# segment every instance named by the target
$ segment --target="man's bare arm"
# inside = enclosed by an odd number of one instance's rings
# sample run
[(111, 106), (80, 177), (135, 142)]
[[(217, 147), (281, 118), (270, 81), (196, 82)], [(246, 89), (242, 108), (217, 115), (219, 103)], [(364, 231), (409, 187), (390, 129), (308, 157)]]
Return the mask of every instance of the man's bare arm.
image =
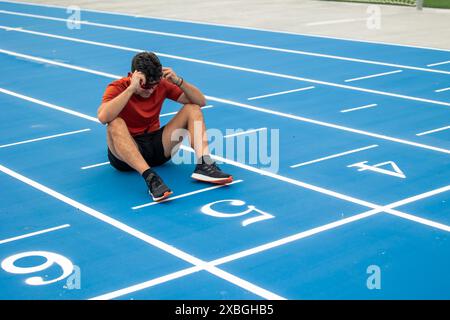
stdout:
[(187, 82), (183, 81), (183, 84), (179, 87), (183, 90), (183, 94), (178, 98), (178, 102), (183, 104), (190, 103), (196, 104), (202, 107), (206, 105), (206, 99), (199, 89), (197, 88), (193, 85)]
[(145, 81), (145, 77), (142, 73), (138, 72), (134, 72), (131, 79), (131, 83), (129, 87), (124, 91), (116, 97), (106, 102), (102, 103), (98, 109), (97, 116), (99, 120), (102, 124), (106, 124), (114, 120), (123, 109), (126, 105), (131, 97), (136, 91), (137, 86), (139, 86), (141, 80)]
[(163, 67), (163, 77), (169, 80), (173, 83), (177, 85), (182, 89), (183, 93), (177, 100), (180, 103), (186, 104), (189, 103), (196, 104), (202, 107), (206, 105), (206, 100), (203, 94), (198, 88), (191, 84), (185, 81), (181, 78), (177, 76), (171, 68)]

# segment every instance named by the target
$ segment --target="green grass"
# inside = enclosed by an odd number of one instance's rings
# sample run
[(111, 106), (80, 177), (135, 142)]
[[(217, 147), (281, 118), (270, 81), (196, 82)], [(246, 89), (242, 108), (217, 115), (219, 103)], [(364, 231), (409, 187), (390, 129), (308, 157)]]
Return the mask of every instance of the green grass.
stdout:
[[(424, 7), (437, 8), (441, 8), (450, 9), (450, 0), (424, 0)], [(352, 2), (356, 2), (371, 3), (388, 4), (386, 0), (325, 0), (327, 1), (331, 1)]]
[(445, 8), (450, 9), (450, 0), (424, 0), (424, 6), (426, 7), (441, 8)]

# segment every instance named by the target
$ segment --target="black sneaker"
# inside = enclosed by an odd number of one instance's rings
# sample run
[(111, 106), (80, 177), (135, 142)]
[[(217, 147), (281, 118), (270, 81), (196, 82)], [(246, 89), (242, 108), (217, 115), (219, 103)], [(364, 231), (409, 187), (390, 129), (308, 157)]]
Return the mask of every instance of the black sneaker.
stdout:
[(191, 177), (196, 180), (200, 181), (213, 183), (218, 184), (224, 184), (233, 182), (233, 177), (229, 174), (222, 172), (213, 160), (208, 156), (204, 156), (202, 161), (196, 165), (196, 167)]
[(147, 184), (149, 191), (149, 193), (152, 197), (154, 201), (160, 201), (170, 196), (173, 192), (170, 190), (157, 173), (153, 171), (149, 174), (145, 180)]

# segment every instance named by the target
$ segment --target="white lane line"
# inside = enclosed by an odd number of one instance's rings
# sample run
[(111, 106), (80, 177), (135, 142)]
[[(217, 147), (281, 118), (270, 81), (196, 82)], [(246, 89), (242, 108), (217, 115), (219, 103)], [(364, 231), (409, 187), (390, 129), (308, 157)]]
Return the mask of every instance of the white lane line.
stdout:
[(218, 185), (197, 190), (191, 192), (168, 198), (158, 202), (151, 202), (136, 206), (135, 206), (130, 209), (137, 210), (146, 207), (160, 204), (161, 203), (167, 202), (181, 198), (187, 197), (196, 194), (201, 193), (212, 190), (228, 186), (234, 184), (239, 183), (244, 181), (242, 180), (237, 180), (230, 183), (223, 185)]
[(400, 200), (384, 206), (384, 209), (392, 209), (421, 200), (431, 197), (438, 194), (450, 191), (450, 185), (447, 185), (442, 187), (425, 192), (417, 195)]
[(374, 144), (376, 145), (372, 145), (364, 147), (357, 149), (355, 149), (340, 153), (321, 158), (305, 162), (297, 164), (290, 166), (291, 168), (295, 168), (308, 165), (314, 163), (320, 162), (326, 160), (339, 157), (350, 154), (378, 147), (378, 145)]
[(267, 128), (265, 127), (263, 128), (255, 129), (239, 132), (231, 134), (225, 135), (224, 138), (228, 138), (237, 136), (250, 134), (256, 132), (267, 130)]
[(121, 289), (106, 293), (89, 299), (90, 300), (109, 300), (113, 299), (132, 293), (143, 290), (148, 288), (180, 278), (202, 270), (202, 268), (198, 266), (188, 268), (175, 272), (140, 283)]
[(81, 167), (81, 170), (85, 170), (97, 167), (106, 165), (110, 164), (109, 160), (108, 162), (105, 162), (92, 165)]
[(2, 145), (0, 145), (0, 148), (5, 148), (18, 145), (30, 143), (34, 142), (39, 141), (57, 138), (59, 137), (71, 135), (86, 132), (92, 130), (90, 129), (83, 129), (81, 130), (73, 131), (59, 134), (32, 139), (18, 142)]
[(421, 224), (445, 231), (450, 232), (450, 226), (427, 219), (423, 218), (413, 215), (395, 210), (391, 210), (387, 209), (386, 212), (392, 215), (393, 215)]
[[(210, 155), (214, 160), (222, 162), (249, 171), (281, 181), (285, 182), (304, 188), (318, 192), (329, 196), (350, 202), (374, 209), (379, 207), (379, 206), (370, 202), (362, 200), (340, 193), (320, 187), (307, 183), (271, 172), (251, 166), (232, 160), (214, 155)], [(195, 151), (190, 147), (182, 145), (179, 147), (185, 151), (193, 153)]]
[[(415, 216), (403, 213), (393, 209), (395, 207), (402, 205), (437, 194), (450, 190), (450, 185), (437, 189), (393, 203), (389, 205), (383, 206), (340, 193), (290, 178), (261, 169), (244, 164), (215, 155), (210, 155), (214, 160), (229, 164), (243, 169), (257, 173), (261, 175), (270, 177), (274, 179), (286, 182), (300, 187), (318, 192), (336, 198), (364, 206), (370, 208), (375, 209), (406, 218), (410, 216), (410, 220), (413, 220)], [(445, 225), (434, 222), (428, 223), (422, 223), (427, 219), (418, 218), (415, 222), (426, 224), (446, 231), (450, 231), (450, 227)], [(180, 148), (188, 152), (194, 153), (193, 149), (187, 146), (181, 145)]]
[(0, 245), (3, 244), (19, 240), (47, 233), (62, 229), (69, 227), (70, 227), (70, 224), (65, 224), (59, 226), (46, 229), (30, 233), (25, 234), (18, 236), (6, 239), (0, 240)]
[(432, 67), (440, 65), (442, 65), (450, 63), (450, 60), (447, 61), (439, 62), (431, 64), (428, 64), (427, 67)]
[[(373, 137), (398, 143), (409, 145), (416, 147), (435, 151), (450, 154), (450, 150), (445, 149), (423, 144), (388, 136), (342, 126), (294, 115), (254, 106), (246, 104), (240, 103), (225, 99), (205, 95), (208, 100), (209, 100), (256, 111), (304, 122), (311, 123), (322, 126), (350, 132)], [(98, 119), (72, 110), (64, 108), (36, 99), (20, 94), (4, 89), (0, 88), (0, 92), (19, 98), (57, 110), (99, 123)]]
[(5, 29), (7, 31), (18, 31), (23, 29), (23, 27), (13, 27)]
[(384, 211), (390, 214), (396, 215), (396, 216), (412, 220), (411, 217), (414, 217), (414, 221), (430, 226), (436, 227), (445, 231), (450, 232), (450, 227), (448, 226), (437, 223), (432, 223), (428, 220), (400, 212), (393, 209), (399, 206), (414, 202), (418, 200), (433, 196), (450, 190), (450, 186), (446, 186), (395, 202), (385, 206), (358, 214), (345, 219), (340, 220), (318, 227), (305, 231), (271, 242), (246, 250), (209, 262), (213, 265), (220, 265), (238, 259), (264, 251), (301, 239), (350, 223), (356, 221), (375, 215)]
[(72, 110), (52, 104), (33, 98), (2, 88), (0, 88), (0, 92), (4, 94), (10, 95), (33, 103), (38, 104), (45, 107), (64, 112), (72, 115), (92, 121), (99, 123), (100, 123), (98, 119), (81, 113), (76, 111)]
[[(325, 58), (330, 59), (369, 64), (393, 67), (428, 72), (450, 74), (450, 72), (443, 70), (437, 70), (419, 67), (389, 63), (378, 61), (346, 57), (328, 54), (324, 54), (313, 52), (288, 49), (238, 42), (202, 37), (180, 34), (156, 31), (147, 29), (143, 29), (114, 25), (91, 22), (80, 20), (78, 24), (90, 25), (95, 27), (104, 28), (142, 33), (162, 36), (179, 38), (191, 40), (229, 45), (257, 49), (301, 55)], [(4, 14), (22, 16), (40, 19), (63, 22), (67, 23), (68, 21), (73, 22), (69, 19), (59, 18), (49, 16), (30, 14), (4, 10), (0, 10), (0, 13)], [(12, 30), (20, 32), (22, 30)]]
[(162, 117), (174, 115), (178, 113), (178, 111), (176, 111), (174, 112), (167, 113), (161, 114), (160, 113), (159, 117)]
[[(344, 219), (333, 222), (323, 226), (318, 227), (305, 231), (268, 243), (249, 249), (238, 252), (209, 262), (209, 264), (217, 266), (223, 264), (256, 254), (265, 251), (314, 235), (363, 219), (379, 213), (377, 209), (372, 209), (372, 210)], [(169, 281), (199, 271), (193, 268), (189, 268), (167, 275), (165, 279), (162, 277), (154, 279), (131, 286), (105, 294), (92, 299), (112, 299), (145, 289), (161, 283)]]
[(57, 66), (75, 70), (79, 71), (83, 71), (89, 73), (95, 74), (97, 75), (116, 79), (117, 77), (118, 76), (112, 74), (99, 71), (95, 71), (94, 73), (92, 69), (84, 68), (79, 66), (75, 66), (68, 64), (60, 62), (55, 61), (24, 54), (22, 54), (15, 52), (7, 50), (0, 49), (0, 53), (5, 53), (3, 54), (14, 56), (44, 64), (49, 63), (52, 61), (51, 64)]
[(436, 93), (438, 93), (450, 90), (450, 87), (446, 87), (448, 88), (444, 88), (435, 90)]
[(284, 298), (269, 291), (253, 284), (243, 279), (237, 277), (216, 267), (210, 266), (204, 261), (177, 248), (153, 237), (144, 233), (100, 212), (64, 195), (37, 182), (14, 171), (0, 164), (0, 171), (36, 189), (69, 205), (82, 211), (90, 216), (106, 223), (124, 232), (145, 242), (170, 254), (196, 266), (202, 267), (204, 270), (255, 294), (266, 299), (284, 299)]
[(444, 127), (443, 127), (427, 131), (416, 134), (416, 136), (420, 136), (429, 134), (450, 129), (450, 126), (446, 126)]
[(345, 80), (345, 82), (351, 82), (366, 79), (372, 78), (379, 77), (387, 75), (394, 74), (402, 72), (402, 70), (395, 70), (395, 71), (380, 73), (366, 76), (355, 78)]
[(205, 96), (209, 100), (214, 101), (234, 106), (257, 111), (295, 120), (305, 122), (349, 132), (372, 137), (380, 139), (403, 144), (425, 149), (431, 150), (448, 154), (450, 154), (450, 150), (442, 148), (432, 146), (411, 141), (388, 136), (352, 128), (321, 121), (285, 113), (269, 109), (258, 107), (229, 100), (210, 96)]
[(258, 96), (247, 98), (247, 100), (254, 100), (269, 97), (275, 96), (282, 95), (290, 93), (303, 91), (310, 90), (315, 88), (314, 86), (310, 86), (308, 87), (307, 87), (296, 89), (285, 91), (269, 94)]
[(450, 191), (450, 185), (448, 185), (443, 187), (426, 192), (418, 195), (395, 202), (390, 204), (386, 206), (384, 211), (390, 214), (413, 221), (422, 224), (427, 225), (431, 227), (437, 228), (445, 231), (450, 232), (450, 226), (427, 219), (408, 214), (394, 209), (395, 208), (411, 203), (433, 196), (442, 193)]
[(340, 111), (341, 113), (345, 113), (354, 111), (368, 108), (376, 107), (378, 105), (376, 104), (370, 104), (368, 105), (367, 105), (359, 107), (354, 108), (346, 109)]
[(368, 19), (366, 18), (355, 18), (351, 19), (342, 19), (334, 20), (322, 21), (307, 23), (304, 25), (309, 26), (316, 26), (334, 24), (345, 23), (362, 21), (366, 21)]
[[(411, 220), (447, 231), (450, 231), (450, 227), (424, 219), (399, 212), (393, 209), (399, 206), (417, 201), (450, 190), (449, 186), (430, 191), (411, 197), (395, 202), (377, 209), (373, 209), (350, 217), (332, 222), (327, 224), (304, 231), (248, 249), (211, 261), (209, 264), (217, 266), (246, 257), (256, 254), (312, 236), (327, 231), (334, 229), (347, 224), (367, 218), (387, 210), (391, 213), (399, 217)], [(191, 267), (167, 275), (118, 290), (93, 298), (94, 299), (111, 299), (116, 298), (151, 287), (166, 282), (197, 272), (200, 269), (196, 267)]]
[[(362, 43), (378, 44), (402, 47), (411, 48), (435, 50), (436, 51), (450, 52), (450, 50), (446, 49), (421, 46), (409, 45), (385, 42), (345, 38), (330, 36), (309, 34), (305, 34), (296, 32), (278, 30), (252, 27), (217, 23), (196, 21), (185, 19), (167, 18), (145, 15), (130, 14), (119, 12), (82, 8), (83, 11), (122, 16), (136, 18), (138, 18), (167, 21), (173, 21), (193, 24), (198, 25), (216, 26), (234, 29), (257, 31), (261, 31), (273, 34), (283, 34), (299, 36), (303, 36), (311, 38), (334, 39)], [(48, 7), (62, 9), (66, 11), (67, 7), (55, 5), (30, 3), (18, 1), (2, 0), (2, 2), (27, 5), (29, 6)]]
[[(178, 111), (176, 111), (174, 112), (167, 113), (161, 114), (160, 113), (159, 117), (162, 117), (174, 115), (178, 113)], [(213, 107), (213, 105), (207, 105), (201, 108), (202, 110), (204, 109), (208, 109)]]
[(265, 244), (235, 253), (225, 257), (220, 258), (210, 262), (213, 265), (220, 265), (252, 255), (259, 253), (284, 245), (327, 231), (331, 230), (336, 228), (356, 221), (361, 220), (380, 213), (382, 211), (378, 209), (374, 209), (343, 219), (332, 222), (325, 225), (314, 228), (291, 235)]
[[(423, 102), (440, 105), (450, 106), (450, 103), (442, 101), (421, 98), (382, 91), (358, 87), (353, 86), (318, 80), (283, 74), (261, 70), (241, 67), (220, 63), (198, 59), (189, 58), (185, 57), (167, 54), (159, 52), (154, 52), (159, 56), (165, 57), (171, 59), (184, 61), (201, 64), (214, 66), (216, 67), (252, 73), (287, 79), (295, 80), (328, 86), (341, 88), (356, 91), (376, 94), (386, 96), (394, 97), (409, 100)], [(144, 49), (140, 49), (130, 48), (92, 41), (60, 36), (49, 34), (43, 34), (39, 34), (48, 37), (83, 43), (122, 50), (136, 52), (144, 51)], [(67, 66), (67, 64), (60, 63), (59, 66), (64, 66), (76, 70), (85, 71), (90, 69), (73, 66)], [(6, 50), (0, 50), (1, 53), (15, 55), (14, 52)], [(90, 70), (95, 74), (108, 76), (109, 75), (99, 71)], [(33, 61), (33, 57), (28, 55), (29, 59)], [(52, 63), (56, 65), (55, 60), (47, 63)], [(47, 59), (39, 58), (42, 62)], [(33, 32), (31, 33), (35, 34), (38, 32)], [(5, 27), (0, 26), (0, 29)], [(25, 58), (26, 55), (21, 55)], [(115, 79), (117, 77), (111, 77)]]

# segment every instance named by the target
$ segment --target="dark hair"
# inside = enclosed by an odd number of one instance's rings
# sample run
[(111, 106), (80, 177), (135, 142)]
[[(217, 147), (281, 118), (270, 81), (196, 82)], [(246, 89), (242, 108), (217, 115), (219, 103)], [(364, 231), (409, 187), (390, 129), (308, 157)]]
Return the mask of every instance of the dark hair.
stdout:
[(131, 72), (138, 71), (144, 73), (146, 77), (147, 82), (153, 82), (157, 81), (161, 78), (162, 74), (162, 66), (158, 57), (154, 53), (150, 52), (142, 52), (135, 55), (132, 60), (131, 68)]

